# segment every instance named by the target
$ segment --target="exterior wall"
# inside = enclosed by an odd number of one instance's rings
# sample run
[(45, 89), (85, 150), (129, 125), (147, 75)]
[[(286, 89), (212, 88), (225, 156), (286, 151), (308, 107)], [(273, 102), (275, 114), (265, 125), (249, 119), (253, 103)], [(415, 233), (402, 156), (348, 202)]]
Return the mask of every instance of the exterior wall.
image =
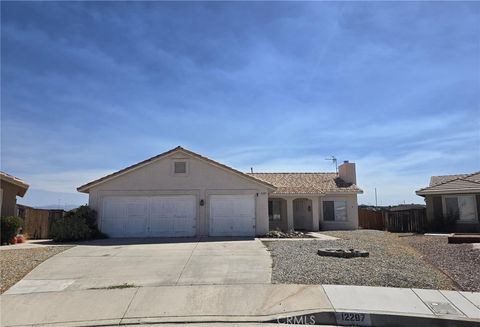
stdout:
[(19, 190), (19, 187), (15, 185), (2, 180), (1, 183), (2, 194), (1, 209), (1, 216), (12, 216), (16, 215), (16, 196)]
[[(320, 224), (322, 230), (351, 230), (358, 229), (358, 208), (357, 197), (356, 193), (351, 195), (328, 195), (321, 197), (320, 206)], [(343, 222), (335, 221), (325, 221), (323, 218), (323, 201), (346, 201), (347, 209), (347, 220)]]
[[(358, 211), (357, 194), (346, 194), (319, 196), (298, 195), (294, 196), (288, 195), (270, 194), (270, 198), (281, 198), (286, 200), (286, 204), (285, 217), (284, 212), (282, 208), (282, 217), (281, 230), (286, 231), (294, 228), (293, 215), (293, 200), (301, 198), (306, 198), (312, 200), (312, 216), (311, 229), (312, 231), (325, 230), (351, 230), (358, 229)], [(334, 201), (337, 200), (347, 201), (347, 221), (343, 222), (333, 221), (324, 221), (323, 216), (323, 201)], [(286, 219), (286, 225), (284, 221), (284, 216)]]
[[(434, 196), (432, 195), (425, 195), (426, 208), (426, 212), (428, 223), (433, 223), (440, 215), (436, 212), (439, 211), (443, 217), (443, 198), (446, 194), (439, 194)], [(473, 194), (471, 193), (465, 193), (465, 195), (474, 195), (475, 197), (477, 219), (476, 222), (459, 222), (455, 224), (452, 228), (452, 232), (480, 232), (480, 193)], [(442, 209), (437, 208), (439, 204), (435, 204), (436, 198), (442, 199)], [(447, 194), (450, 195), (463, 195), (461, 194)]]
[[(100, 184), (91, 188), (89, 196), (89, 206), (96, 210), (101, 217), (103, 198), (107, 196), (123, 195), (128, 196), (145, 196), (187, 194), (196, 196), (197, 204), (197, 235), (208, 235), (209, 229), (209, 196), (219, 194), (254, 194), (256, 201), (256, 235), (263, 235), (268, 232), (269, 227), (268, 214), (268, 188), (263, 185), (237, 175), (225, 169), (213, 166), (199, 159), (180, 153), (176, 153), (171, 156), (164, 158)], [(173, 174), (173, 162), (177, 159), (187, 160), (187, 174), (180, 176)], [(200, 207), (200, 200), (204, 200), (204, 205)], [(101, 229), (101, 220), (99, 224)]]

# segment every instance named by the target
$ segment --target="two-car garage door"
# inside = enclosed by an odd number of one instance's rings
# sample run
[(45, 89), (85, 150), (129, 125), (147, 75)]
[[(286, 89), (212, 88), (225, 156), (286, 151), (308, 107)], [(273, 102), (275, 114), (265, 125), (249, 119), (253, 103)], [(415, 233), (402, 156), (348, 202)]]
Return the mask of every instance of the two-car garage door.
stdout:
[[(105, 197), (103, 201), (103, 208), (101, 218), (101, 230), (111, 237), (188, 237), (196, 235), (197, 227), (196, 197), (192, 195), (177, 195), (175, 196), (115, 196)], [(255, 236), (255, 199), (253, 195), (209, 195), (208, 212), (208, 236)], [(207, 230), (205, 227), (199, 230)]]
[(105, 198), (103, 204), (103, 212), (101, 220), (101, 230), (111, 237), (183, 237), (194, 236), (196, 233), (196, 200), (195, 196), (184, 195), (186, 196), (153, 196), (149, 197), (135, 196), (115, 196)]

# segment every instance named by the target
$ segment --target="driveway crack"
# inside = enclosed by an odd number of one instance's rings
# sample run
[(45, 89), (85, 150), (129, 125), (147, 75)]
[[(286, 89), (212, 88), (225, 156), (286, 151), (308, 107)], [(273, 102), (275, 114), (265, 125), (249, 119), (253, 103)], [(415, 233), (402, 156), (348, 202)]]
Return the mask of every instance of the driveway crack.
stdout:
[(138, 292), (140, 288), (141, 287), (138, 287), (132, 297), (125, 311), (120, 320), (120, 325), (124, 319), (130, 307)]
[(192, 257), (194, 252), (196, 249), (201, 240), (202, 239), (199, 239), (196, 244), (192, 251), (183, 268), (177, 280), (176, 281), (175, 286), (177, 286), (184, 272)]

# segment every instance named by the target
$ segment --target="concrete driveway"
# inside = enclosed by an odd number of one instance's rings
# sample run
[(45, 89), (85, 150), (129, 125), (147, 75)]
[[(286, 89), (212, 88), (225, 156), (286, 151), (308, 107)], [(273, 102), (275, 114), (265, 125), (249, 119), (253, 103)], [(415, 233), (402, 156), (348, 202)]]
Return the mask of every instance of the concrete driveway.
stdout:
[(18, 283), (8, 290), (5, 294), (17, 294), (56, 291), (66, 291), (96, 288), (114, 288), (124, 284), (139, 286), (214, 285), (249, 284), (269, 284), (271, 280), (271, 271), (272, 261), (269, 253), (260, 241), (251, 239), (224, 240), (207, 238), (206, 239), (158, 240), (112, 239), (82, 243), (43, 262)]

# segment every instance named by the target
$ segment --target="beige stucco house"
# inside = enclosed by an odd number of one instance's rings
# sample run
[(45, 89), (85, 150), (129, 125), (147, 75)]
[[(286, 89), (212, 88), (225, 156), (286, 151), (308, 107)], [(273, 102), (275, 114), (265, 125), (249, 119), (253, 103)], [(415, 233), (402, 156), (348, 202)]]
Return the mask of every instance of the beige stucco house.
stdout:
[(454, 225), (449, 227), (454, 231), (480, 231), (480, 171), (475, 173), (454, 175), (436, 176), (431, 177), (429, 186), (416, 191), (416, 194), (425, 198), (427, 220), (432, 226), (441, 225), (449, 219), (453, 220)]
[(314, 173), (246, 174), (181, 147), (177, 147), (171, 150), (79, 187), (78, 191), (89, 194), (89, 205), (98, 212), (100, 229), (112, 237), (159, 237), (224, 236), (248, 236), (263, 235), (271, 229), (280, 228), (285, 230), (289, 229), (318, 230), (320, 226), (326, 229), (353, 229), (358, 227), (357, 194), (362, 192), (355, 184), (355, 164), (346, 162), (339, 167), (339, 173)]
[(0, 171), (0, 206), (1, 216), (12, 216), (16, 215), (16, 197), (18, 196), (23, 197), (28, 189), (29, 185), (20, 179), (16, 177)]

